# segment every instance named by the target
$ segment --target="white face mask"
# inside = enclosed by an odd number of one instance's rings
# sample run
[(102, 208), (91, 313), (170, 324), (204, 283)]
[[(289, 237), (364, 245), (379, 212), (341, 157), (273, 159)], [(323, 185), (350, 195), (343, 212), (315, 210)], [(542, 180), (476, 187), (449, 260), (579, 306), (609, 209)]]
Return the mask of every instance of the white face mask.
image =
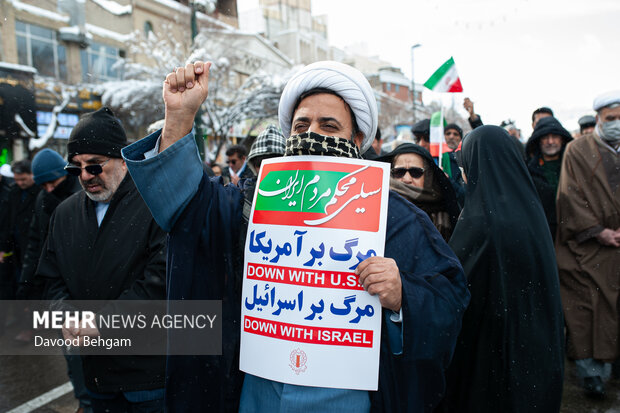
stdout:
[(614, 145), (620, 143), (620, 120), (615, 120), (613, 121), (604, 122), (598, 125), (598, 131), (601, 138), (609, 144)]

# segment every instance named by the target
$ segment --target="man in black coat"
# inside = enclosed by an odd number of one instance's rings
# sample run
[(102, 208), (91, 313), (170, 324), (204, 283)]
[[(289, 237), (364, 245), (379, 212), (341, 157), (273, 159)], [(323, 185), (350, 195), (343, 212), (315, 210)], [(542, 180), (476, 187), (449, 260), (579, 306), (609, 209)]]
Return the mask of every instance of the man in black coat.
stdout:
[(465, 184), (460, 171), (456, 157), (456, 151), (458, 150), (463, 138), (463, 131), (461, 127), (454, 123), (450, 123), (444, 129), (444, 136), (446, 144), (450, 150), (450, 152), (444, 152), (441, 161), (441, 166), (443, 170), (448, 176), (456, 194), (459, 207), (463, 208), (465, 197)]
[(15, 184), (10, 190), (6, 204), (6, 211), (0, 224), (0, 264), (9, 264), (4, 266), (2, 283), (4, 291), (2, 299), (14, 299), (17, 285), (20, 275), (31, 220), (34, 213), (34, 206), (39, 187), (35, 184), (31, 170), (31, 162), (27, 160), (13, 162), (12, 168)]
[[(36, 185), (42, 188), (35, 199), (35, 212), (31, 222), (21, 274), (16, 294), (16, 299), (29, 300), (37, 300), (44, 299), (45, 280), (41, 277), (35, 277), (35, 272), (37, 268), (43, 244), (47, 236), (50, 218), (53, 212), (58, 205), (72, 194), (82, 190), (77, 177), (68, 175), (64, 168), (67, 163), (59, 153), (47, 148), (38, 152), (33, 159), (32, 164), (33, 177)], [(90, 400), (84, 382), (81, 360), (79, 356), (65, 354), (68, 365), (68, 372), (73, 388), (74, 395), (79, 404), (81, 411), (90, 411)], [(33, 330), (23, 330), (16, 338), (21, 341), (29, 342), (32, 338)]]
[(557, 225), (556, 204), (556, 198), (563, 154), (566, 146), (572, 139), (571, 135), (555, 117), (547, 116), (538, 120), (532, 135), (526, 144), (526, 151), (530, 158), (527, 165), (542, 203), (553, 239), (555, 239)]
[(58, 205), (72, 194), (81, 190), (77, 177), (68, 175), (64, 168), (66, 162), (61, 155), (54, 151), (46, 148), (37, 153), (33, 159), (32, 164), (33, 177), (36, 185), (39, 185), (42, 189), (36, 197), (34, 213), (31, 223), (25, 251), (20, 280), (18, 286), (16, 295), (18, 299), (29, 299), (34, 300), (43, 298), (43, 286), (40, 281), (36, 284), (34, 277), (43, 245), (48, 231), (49, 221), (53, 212)]
[[(5, 164), (0, 167), (0, 225), (8, 220), (8, 200), (10, 191), (14, 184), (13, 175), (9, 164)], [(5, 281), (10, 281), (11, 277), (6, 275), (10, 272), (12, 275), (12, 266), (7, 262), (3, 263), (0, 263), (0, 300), (9, 299), (11, 290), (9, 285), (5, 285)], [(6, 312), (0, 310), (0, 336), (4, 335), (6, 316)]]
[[(135, 186), (122, 159), (120, 150), (126, 143), (126, 136), (122, 127), (109, 109), (105, 107), (95, 112), (84, 116), (72, 131), (68, 144), (68, 159), (67, 172), (78, 177), (84, 190), (74, 194), (57, 207), (50, 219), (48, 237), (44, 245), (36, 276), (46, 277), (49, 281), (47, 298), (55, 300), (73, 299), (88, 300), (132, 300), (165, 299), (165, 234), (155, 222)], [(94, 356), (81, 356), (86, 386), (89, 391), (94, 412), (140, 411), (163, 412), (165, 356)], [(79, 332), (80, 336), (105, 337), (105, 332), (94, 329)], [(72, 339), (75, 332), (63, 327), (63, 337)]]

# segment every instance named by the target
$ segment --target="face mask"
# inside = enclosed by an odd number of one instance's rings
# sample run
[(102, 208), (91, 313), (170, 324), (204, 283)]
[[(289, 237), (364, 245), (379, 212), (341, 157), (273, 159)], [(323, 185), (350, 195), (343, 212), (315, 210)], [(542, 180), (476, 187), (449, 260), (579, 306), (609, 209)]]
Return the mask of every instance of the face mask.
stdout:
[(360, 158), (359, 148), (351, 140), (337, 137), (321, 135), (313, 132), (305, 133), (294, 135), (287, 139), (285, 152), (284, 156), (303, 155), (313, 155), (330, 156), (354, 158)]
[(615, 121), (604, 122), (601, 124), (597, 125), (598, 132), (600, 137), (609, 144), (614, 145), (620, 143), (620, 120), (613, 120)]

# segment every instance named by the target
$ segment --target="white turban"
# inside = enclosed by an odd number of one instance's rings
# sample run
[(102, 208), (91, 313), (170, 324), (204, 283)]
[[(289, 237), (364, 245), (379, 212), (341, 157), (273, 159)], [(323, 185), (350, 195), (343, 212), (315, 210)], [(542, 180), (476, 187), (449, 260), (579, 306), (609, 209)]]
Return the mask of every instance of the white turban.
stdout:
[(614, 106), (620, 104), (620, 90), (614, 90), (616, 91), (611, 91), (600, 95), (596, 97), (593, 103), (593, 108), (597, 113), (601, 109), (610, 106)]
[(364, 136), (361, 148), (361, 153), (365, 152), (371, 145), (376, 133), (378, 122), (378, 111), (374, 93), (368, 81), (360, 71), (348, 65), (333, 61), (321, 61), (306, 66), (293, 76), (284, 88), (279, 105), (279, 122), (282, 130), (288, 137), (290, 133), (294, 106), (298, 99), (304, 92), (317, 88), (329, 89), (341, 97), (350, 107), (360, 130)]

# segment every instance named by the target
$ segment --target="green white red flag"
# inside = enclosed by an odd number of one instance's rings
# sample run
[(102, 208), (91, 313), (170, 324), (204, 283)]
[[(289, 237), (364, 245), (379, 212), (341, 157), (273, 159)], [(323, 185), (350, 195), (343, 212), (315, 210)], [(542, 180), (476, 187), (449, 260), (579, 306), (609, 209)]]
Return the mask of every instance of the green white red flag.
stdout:
[(446, 126), (446, 122), (443, 113), (443, 107), (442, 110), (437, 112), (433, 113), (430, 120), (430, 140), (431, 144), (435, 143), (436, 144), (441, 144), (444, 140), (444, 127)]
[(447, 124), (443, 112), (443, 106), (440, 111), (433, 113), (430, 120), (430, 148), (431, 156), (436, 158), (440, 158), (443, 152), (444, 132), (444, 128)]
[(445, 93), (451, 93), (462, 92), (463, 90), (459, 76), (453, 58), (451, 57), (438, 69), (431, 76), (423, 85), (434, 92)]

